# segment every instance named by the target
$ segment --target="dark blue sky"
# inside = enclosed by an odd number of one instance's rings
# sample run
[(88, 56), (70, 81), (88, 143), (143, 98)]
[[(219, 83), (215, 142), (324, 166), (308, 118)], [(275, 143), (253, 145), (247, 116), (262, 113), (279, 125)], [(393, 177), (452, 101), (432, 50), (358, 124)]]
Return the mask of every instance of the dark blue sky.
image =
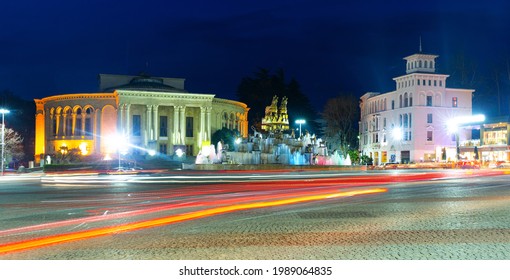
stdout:
[(252, 1), (168, 1), (145, 0), (103, 1), (95, 0), (73, 1), (34, 1), (18, 0), (3, 2), (0, 9), (0, 90), (8, 89), (17, 94), (29, 99), (64, 93), (94, 92), (98, 89), (97, 77), (98, 73), (134, 75), (144, 71), (154, 76), (186, 78), (186, 87), (190, 92), (213, 93), (220, 97), (234, 99), (237, 86), (243, 77), (250, 76), (260, 67), (273, 70), (284, 68), (288, 78), (293, 77), (299, 82), (304, 93), (312, 99), (317, 109), (321, 110), (326, 100), (343, 92), (350, 92), (359, 96), (367, 91), (388, 91), (393, 89), (393, 77), (404, 74), (404, 57), (417, 52), (421, 35), (424, 52), (438, 54), (439, 71), (446, 74), (455, 56), (462, 53), (483, 70), (510, 57), (510, 5), (503, 1), (388, 1), (322, 1), (318, 0), (268, 1), (264, 0)]

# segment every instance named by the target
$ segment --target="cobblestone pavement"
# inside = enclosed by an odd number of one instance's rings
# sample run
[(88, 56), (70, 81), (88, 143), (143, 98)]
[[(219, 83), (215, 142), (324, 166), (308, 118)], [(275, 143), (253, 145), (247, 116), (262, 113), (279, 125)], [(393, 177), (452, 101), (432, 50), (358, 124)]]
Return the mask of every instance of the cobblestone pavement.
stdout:
[(57, 245), (46, 248), (0, 256), (1, 259), (185, 259), (240, 259), (249, 260), (270, 259), (283, 260), (287, 259), (384, 260), (428, 259), (449, 260), (506, 260), (510, 259), (510, 188), (493, 189), (482, 195), (480, 190), (472, 191), (466, 196), (464, 186), (452, 183), (442, 183), (443, 190), (433, 189), (424, 183), (411, 186), (396, 186), (385, 194), (337, 199), (321, 202), (232, 213), (161, 227)]

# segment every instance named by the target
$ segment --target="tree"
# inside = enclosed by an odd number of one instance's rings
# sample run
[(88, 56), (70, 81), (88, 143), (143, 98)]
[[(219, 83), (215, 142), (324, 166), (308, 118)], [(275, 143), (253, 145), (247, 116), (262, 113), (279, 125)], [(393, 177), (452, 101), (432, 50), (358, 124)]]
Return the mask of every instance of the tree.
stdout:
[(339, 149), (345, 157), (350, 149), (357, 149), (357, 137), (359, 133), (358, 128), (359, 112), (358, 99), (351, 95), (343, 95), (330, 99), (326, 102), (322, 116), (324, 120), (324, 135), (329, 150)]
[(216, 131), (211, 137), (212, 141), (211, 145), (212, 143), (216, 148), (218, 142), (222, 142), (223, 147), (224, 149), (228, 149), (230, 151), (234, 150), (235, 140), (240, 135), (239, 131), (235, 130), (236, 129), (232, 130), (225, 127), (221, 128), (223, 129)]
[(310, 132), (318, 132), (320, 126), (316, 123), (317, 113), (313, 108), (307, 96), (301, 92), (299, 84), (295, 79), (291, 79), (289, 83), (286, 83), (284, 71), (280, 68), (275, 74), (271, 74), (268, 69), (261, 68), (253, 75), (256, 77), (247, 77), (243, 78), (238, 87), (237, 92), (237, 96), (240, 101), (247, 104), (250, 108), (248, 122), (256, 127), (260, 130), (261, 121), (265, 114), (265, 107), (271, 104), (273, 96), (277, 95), (280, 100), (285, 96), (288, 98), (288, 107), (289, 123), (292, 127), (296, 119), (304, 118), (307, 121), (306, 128), (309, 128)]
[(5, 116), (6, 127), (14, 127), (21, 137), (22, 137), (23, 141), (24, 156), (18, 160), (23, 161), (33, 160), (33, 155), (35, 148), (34, 144), (35, 142), (35, 105), (33, 100), (26, 100), (7, 90), (0, 91), (0, 107), (7, 109), (11, 112)]
[(7, 163), (13, 163), (14, 167), (18, 165), (23, 159), (25, 154), (24, 152), (23, 139), (17, 132), (10, 128), (5, 127), (5, 146), (4, 155)]

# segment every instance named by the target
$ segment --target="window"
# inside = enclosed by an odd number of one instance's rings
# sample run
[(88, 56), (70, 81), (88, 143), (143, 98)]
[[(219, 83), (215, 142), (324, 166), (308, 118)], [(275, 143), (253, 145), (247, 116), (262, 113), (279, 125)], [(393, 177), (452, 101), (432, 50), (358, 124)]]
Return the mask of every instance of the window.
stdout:
[(88, 136), (92, 136), (93, 132), (92, 123), (92, 108), (88, 108), (86, 111), (85, 126), (85, 135)]
[(63, 135), (70, 136), (72, 135), (72, 119), (71, 115), (68, 114), (68, 115), (65, 120), (66, 120), (66, 123), (65, 134)]
[[(160, 121), (159, 119), (160, 125), (160, 132), (159, 136), (162, 137), (167, 137), (168, 127), (168, 120), (167, 116), (160, 116)], [(166, 154), (166, 153), (167, 152), (163, 153)], [(165, 150), (166, 152), (166, 147)]]
[(418, 78), (417, 83), (417, 85), (420, 85), (420, 80)]
[(166, 155), (167, 153), (167, 144), (160, 144), (159, 149), (160, 147), (159, 151), (160, 153)]
[(386, 118), (384, 118), (383, 121), (383, 129), (386, 129), (386, 124), (387, 126), (386, 122)]
[(58, 129), (57, 128), (57, 119), (54, 115), (53, 120), (53, 136), (56, 136), (57, 134)]
[(186, 137), (193, 137), (193, 117), (186, 117)]
[(395, 108), (395, 102), (393, 99), (391, 102), (391, 109), (394, 110)]
[(452, 97), (452, 107), (458, 107), (458, 101), (457, 97)]
[(437, 85), (437, 81), (435, 79), (434, 81), (434, 87), (438, 86)]
[(442, 80), (439, 81), (439, 86), (442, 87)]
[(433, 141), (433, 131), (427, 131), (427, 141)]
[(429, 113), (428, 115), (427, 113), (427, 123), (429, 124), (433, 123), (433, 115)]
[(408, 127), (409, 126), (408, 123), (408, 114), (404, 114), (404, 127)]
[(141, 136), (141, 115), (133, 115), (132, 118), (132, 135), (135, 136)]
[(432, 106), (432, 96), (427, 96), (426, 99), (426, 106)]
[(402, 104), (403, 99), (402, 101), (402, 95), (400, 95), (399, 98), (399, 108), (402, 108), (403, 102)]
[(413, 105), (413, 99), (412, 94), (410, 94), (409, 101), (409, 106), (412, 107)]
[(406, 92), (404, 95), (404, 107), (408, 107), (409, 105), (408, 95)]
[(431, 80), (428, 80), (428, 86), (429, 86), (433, 85), (431, 84)]

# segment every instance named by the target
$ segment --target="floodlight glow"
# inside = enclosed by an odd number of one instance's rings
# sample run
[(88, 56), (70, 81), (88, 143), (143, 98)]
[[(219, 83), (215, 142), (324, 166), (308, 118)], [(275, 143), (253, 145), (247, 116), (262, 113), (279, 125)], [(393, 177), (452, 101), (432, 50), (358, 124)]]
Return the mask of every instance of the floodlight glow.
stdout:
[(178, 157), (182, 157), (184, 155), (184, 151), (183, 153), (182, 148), (181, 150), (180, 148), (176, 150), (175, 153)]
[(394, 140), (398, 141), (402, 140), (402, 129), (400, 127), (397, 127), (393, 128), (392, 133), (392, 137), (393, 135)]
[(236, 144), (240, 144), (242, 140), (240, 139), (242, 138), (236, 138), (235, 143)]
[(79, 145), (79, 148), (82, 155), (87, 155), (88, 153), (87, 147), (87, 143), (83, 142)]
[(299, 134), (301, 138), (302, 135), (301, 128), (302, 124), (304, 124), (307, 122), (303, 119), (298, 119), (294, 122), (297, 124), (299, 124)]
[(148, 153), (150, 156), (154, 156), (156, 153), (156, 151), (154, 150), (149, 150)]

